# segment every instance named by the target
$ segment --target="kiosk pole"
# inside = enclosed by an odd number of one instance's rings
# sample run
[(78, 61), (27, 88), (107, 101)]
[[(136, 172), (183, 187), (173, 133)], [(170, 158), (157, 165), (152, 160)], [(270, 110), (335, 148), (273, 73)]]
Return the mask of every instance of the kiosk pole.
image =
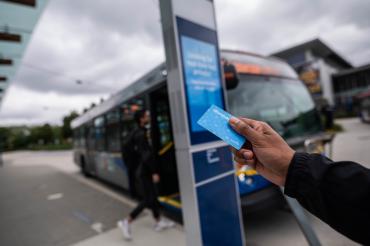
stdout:
[(170, 105), (180, 190), (187, 245), (191, 246), (210, 245), (231, 245), (240, 246), (244, 245), (244, 231), (241, 217), (239, 193), (231, 153), (226, 145), (196, 123), (202, 114), (213, 104), (226, 109), (226, 96), (220, 61), (214, 6), (212, 0), (160, 0), (161, 19), (166, 56), (167, 72), (167, 83)]

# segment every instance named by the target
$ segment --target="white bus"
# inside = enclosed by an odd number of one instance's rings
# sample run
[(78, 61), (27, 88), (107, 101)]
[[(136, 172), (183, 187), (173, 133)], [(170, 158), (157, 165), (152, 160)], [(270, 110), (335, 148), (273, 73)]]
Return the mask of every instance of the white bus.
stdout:
[[(134, 126), (133, 113), (137, 110), (143, 108), (149, 109), (152, 117), (151, 128), (151, 138), (160, 169), (161, 181), (159, 189), (161, 204), (176, 211), (181, 211), (181, 204), (177, 174), (175, 151), (171, 126), (172, 125), (166, 80), (167, 73), (165, 63), (162, 63), (126, 88), (118, 92), (109, 99), (80, 116), (71, 123), (74, 130), (74, 159), (84, 174), (94, 176), (119, 186), (125, 189), (129, 189), (129, 175), (123, 158), (125, 154), (122, 150), (122, 142)], [(238, 51), (222, 50), (221, 54), (227, 90), (228, 111), (234, 115), (247, 117), (268, 122), (275, 130), (279, 132), (290, 145), (297, 150), (304, 150), (304, 141), (310, 138), (319, 138), (323, 133), (320, 118), (310, 95), (304, 84), (300, 81), (292, 68), (286, 63), (274, 57), (264, 57), (259, 55)], [(251, 169), (242, 168), (235, 171), (238, 179), (242, 207), (251, 211), (273, 205), (282, 201), (281, 194), (277, 188)]]

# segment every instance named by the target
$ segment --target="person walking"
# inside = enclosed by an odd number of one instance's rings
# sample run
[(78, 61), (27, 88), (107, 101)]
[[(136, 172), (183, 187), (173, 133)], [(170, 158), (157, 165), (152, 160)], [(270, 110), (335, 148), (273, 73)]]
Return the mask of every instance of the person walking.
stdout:
[(125, 239), (130, 240), (132, 239), (131, 224), (144, 209), (147, 208), (151, 209), (153, 217), (155, 221), (154, 230), (159, 231), (175, 226), (174, 222), (165, 220), (161, 217), (159, 203), (157, 199), (157, 189), (156, 184), (160, 183), (160, 178), (157, 165), (152, 147), (150, 135), (150, 115), (148, 110), (140, 110), (135, 112), (134, 118), (137, 125), (137, 129), (134, 132), (131, 142), (132, 146), (135, 150), (139, 165), (137, 171), (140, 178), (141, 187), (143, 192), (143, 197), (135, 209), (130, 213), (128, 217), (123, 220), (117, 222), (118, 227), (120, 228)]

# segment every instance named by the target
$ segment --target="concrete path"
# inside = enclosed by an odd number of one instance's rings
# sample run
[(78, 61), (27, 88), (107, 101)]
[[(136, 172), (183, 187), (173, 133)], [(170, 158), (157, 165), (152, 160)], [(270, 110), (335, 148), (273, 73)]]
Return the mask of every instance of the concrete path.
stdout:
[(88, 179), (81, 175), (77, 166), (72, 162), (72, 151), (18, 151), (3, 154), (4, 166), (0, 168), (0, 245), (36, 245), (40, 246), (47, 245), (102, 245), (106, 246), (115, 245), (157, 245), (170, 246), (174, 245), (181, 246), (185, 245), (185, 235), (181, 225), (177, 225), (173, 228), (158, 233), (153, 230), (154, 223), (150, 212), (146, 210), (132, 226), (134, 240), (130, 242), (124, 241), (121, 233), (116, 226), (116, 222), (126, 216), (135, 207), (136, 202), (125, 196), (121, 191), (94, 179)]
[(334, 146), (333, 159), (337, 161), (344, 160), (349, 160), (357, 162), (361, 164), (370, 168), (370, 124), (365, 124), (361, 122), (359, 118), (350, 118), (352, 119), (337, 120), (337, 123), (341, 124), (344, 129), (344, 132), (337, 134), (334, 142)]

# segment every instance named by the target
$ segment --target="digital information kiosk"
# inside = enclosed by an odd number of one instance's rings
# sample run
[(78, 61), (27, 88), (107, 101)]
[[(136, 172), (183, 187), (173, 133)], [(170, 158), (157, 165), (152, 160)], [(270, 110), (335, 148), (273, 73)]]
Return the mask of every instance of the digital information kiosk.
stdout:
[[(239, 194), (231, 153), (226, 145), (197, 124), (198, 119), (213, 104), (225, 109), (227, 101), (224, 82), (221, 67), (213, 0), (160, 0), (161, 19), (166, 56), (167, 74), (167, 81), (176, 154), (183, 215), (186, 233), (187, 246), (210, 245), (229, 245), (238, 246), (245, 245)], [(321, 245), (303, 209), (296, 200), (285, 197), (301, 229), (310, 245)]]
[(245, 245), (239, 194), (232, 157), (227, 145), (197, 124), (198, 119), (213, 104), (225, 109), (226, 105), (225, 90), (221, 66), (213, 2), (209, 0), (160, 0), (161, 15), (167, 67), (167, 80), (176, 152), (177, 164), (187, 244), (192, 246), (205, 245), (229, 245), (240, 246)]

